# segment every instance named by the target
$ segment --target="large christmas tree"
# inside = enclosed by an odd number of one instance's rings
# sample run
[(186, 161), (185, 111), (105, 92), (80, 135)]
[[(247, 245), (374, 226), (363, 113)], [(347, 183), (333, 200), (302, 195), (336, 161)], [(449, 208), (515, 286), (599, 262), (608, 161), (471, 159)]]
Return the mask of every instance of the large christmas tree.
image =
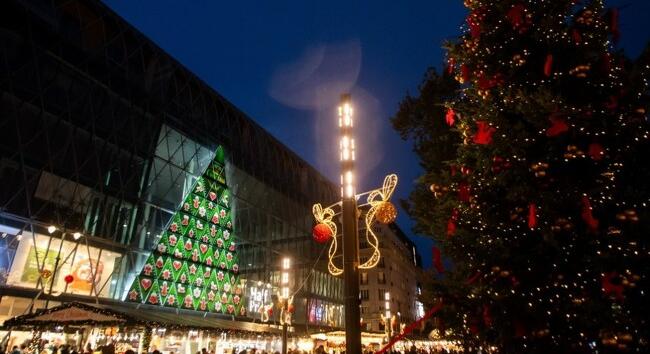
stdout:
[[(650, 351), (650, 310), (648, 298), (650, 211), (650, 151), (647, 113), (648, 105), (648, 50), (635, 63), (625, 59), (612, 45), (619, 35), (616, 9), (606, 9), (601, 1), (553, 0), (465, 0), (469, 12), (465, 33), (448, 45), (447, 75), (431, 74), (420, 89), (421, 97), (406, 97), (392, 123), (406, 137), (413, 137), (426, 172), (406, 206), (417, 222), (416, 231), (434, 236), (442, 252), (434, 248), (434, 263), (439, 273), (444, 273), (433, 288), (433, 296), (445, 298), (444, 324), (470, 346), (495, 345), (503, 352), (587, 352)], [(440, 255), (450, 258), (453, 268), (445, 269)], [(450, 84), (450, 77), (456, 77), (459, 87)]]
[(126, 301), (200, 311), (239, 315), (244, 315), (246, 310), (243, 304), (243, 286), (239, 281), (238, 273), (239, 268), (231, 216), (231, 200), (225, 177), (223, 147), (218, 147), (214, 158), (203, 175), (199, 177), (173, 216), (153, 251), (146, 261), (140, 273), (134, 280), (127, 294)]

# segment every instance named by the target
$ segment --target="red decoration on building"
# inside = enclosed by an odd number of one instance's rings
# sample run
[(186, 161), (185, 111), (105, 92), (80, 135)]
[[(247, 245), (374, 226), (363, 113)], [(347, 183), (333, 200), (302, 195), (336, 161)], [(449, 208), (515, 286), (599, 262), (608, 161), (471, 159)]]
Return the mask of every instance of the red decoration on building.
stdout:
[(322, 244), (328, 242), (331, 238), (333, 236), (331, 230), (327, 225), (323, 223), (318, 223), (320, 224), (315, 225), (313, 229), (313, 239), (318, 243)]
[(553, 59), (553, 55), (551, 54), (547, 54), (544, 66), (544, 74), (546, 77), (550, 77), (552, 73)]
[(554, 137), (564, 133), (568, 131), (569, 127), (565, 120), (560, 115), (554, 114), (549, 117), (551, 125), (546, 131), (546, 135), (549, 137)]
[(536, 205), (535, 203), (531, 203), (529, 204), (528, 221), (528, 227), (532, 229), (536, 227), (537, 225), (537, 217), (536, 213), (537, 213)]
[(69, 274), (70, 275), (66, 275), (64, 278), (65, 283), (68, 284), (72, 283), (74, 280), (74, 276)]
[(593, 217), (592, 210), (588, 196), (582, 196), (582, 209), (581, 216), (583, 220), (587, 225), (590, 231), (594, 232), (598, 230), (599, 223), (598, 219)]
[(474, 143), (482, 145), (486, 145), (492, 143), (492, 136), (496, 129), (496, 128), (490, 126), (487, 122), (483, 121), (477, 121), (476, 123), (478, 129), (473, 138)]
[(440, 249), (436, 246), (432, 246), (432, 258), (433, 264), (438, 273), (441, 274), (445, 272), (444, 266), (442, 262)]
[(453, 109), (452, 108), (448, 108), (448, 109), (445, 116), (445, 120), (448, 126), (453, 126), (455, 122), (455, 113)]

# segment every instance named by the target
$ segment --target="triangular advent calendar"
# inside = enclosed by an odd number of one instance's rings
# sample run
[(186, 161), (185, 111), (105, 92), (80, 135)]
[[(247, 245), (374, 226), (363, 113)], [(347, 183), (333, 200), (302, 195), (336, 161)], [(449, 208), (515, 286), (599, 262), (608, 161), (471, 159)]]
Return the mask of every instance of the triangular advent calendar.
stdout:
[(224, 151), (221, 146), (216, 149), (215, 157), (203, 175), (197, 179), (195, 184), (171, 219), (160, 239), (127, 293), (126, 301), (207, 312), (212, 312), (237, 315), (245, 315), (246, 308), (243, 304), (243, 287), (239, 280), (238, 274), (239, 268), (234, 239), (230, 205), (230, 192), (226, 183), (224, 165)]

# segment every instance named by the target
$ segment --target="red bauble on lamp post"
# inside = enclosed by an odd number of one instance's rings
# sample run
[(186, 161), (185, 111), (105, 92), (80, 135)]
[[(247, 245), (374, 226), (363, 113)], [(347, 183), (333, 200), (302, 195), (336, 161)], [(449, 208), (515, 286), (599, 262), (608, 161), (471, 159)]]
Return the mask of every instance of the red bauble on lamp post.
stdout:
[(323, 244), (329, 241), (333, 235), (331, 230), (330, 227), (323, 223), (319, 223), (314, 226), (313, 231), (313, 239), (318, 243)]

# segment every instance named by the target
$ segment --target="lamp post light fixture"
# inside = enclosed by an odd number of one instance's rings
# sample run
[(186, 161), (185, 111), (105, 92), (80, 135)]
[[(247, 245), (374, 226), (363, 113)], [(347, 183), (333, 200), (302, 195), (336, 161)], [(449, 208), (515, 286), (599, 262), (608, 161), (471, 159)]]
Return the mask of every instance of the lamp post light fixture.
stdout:
[[(380, 259), (379, 241), (372, 226), (375, 221), (386, 223), (393, 222), (396, 215), (395, 207), (388, 201), (397, 185), (397, 176), (393, 174), (385, 177), (383, 187), (359, 194), (356, 193), (356, 181), (354, 173), (354, 165), (356, 158), (356, 145), (353, 133), (354, 123), (354, 111), (349, 94), (343, 94), (338, 108), (339, 146), (341, 197), (341, 201), (324, 208), (318, 203), (313, 206), (312, 210), (320, 230), (324, 227), (330, 230), (331, 240), (328, 253), (328, 269), (331, 274), (337, 276), (343, 274), (344, 278), (345, 332), (346, 353), (354, 354), (361, 353), (361, 325), (359, 287), (359, 269), (369, 269), (375, 267)], [(373, 253), (364, 263), (360, 263), (359, 248), (358, 219), (364, 214), (359, 210), (363, 207), (368, 207), (363, 218), (365, 222), (365, 232), (366, 240)], [(335, 264), (334, 259), (339, 257), (338, 252), (338, 236), (342, 237), (342, 266)], [(357, 206), (357, 200), (367, 194), (367, 203)], [(342, 234), (337, 236), (338, 227), (335, 223), (340, 220)], [(335, 208), (340, 208), (340, 212), (335, 212)], [(340, 214), (340, 219), (334, 217)]]

